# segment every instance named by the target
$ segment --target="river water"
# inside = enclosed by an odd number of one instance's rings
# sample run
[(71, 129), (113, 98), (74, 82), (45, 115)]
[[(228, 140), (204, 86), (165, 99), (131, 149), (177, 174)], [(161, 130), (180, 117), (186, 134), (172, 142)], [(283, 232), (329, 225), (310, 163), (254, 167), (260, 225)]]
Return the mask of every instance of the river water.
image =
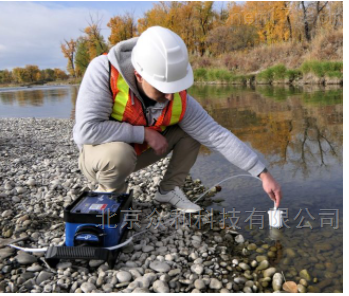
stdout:
[[(221, 183), (222, 190), (213, 197), (214, 203), (206, 204), (208, 211), (216, 210), (222, 213), (222, 221), (228, 226), (234, 225), (248, 239), (255, 241), (258, 247), (257, 254), (268, 256), (272, 265), (283, 272), (286, 279), (298, 282), (300, 271), (306, 269), (311, 277), (309, 291), (316, 292), (343, 291), (343, 91), (342, 87), (326, 88), (310, 87), (296, 88), (263, 86), (256, 89), (226, 86), (196, 86), (188, 90), (218, 123), (231, 131), (243, 141), (254, 149), (278, 181), (282, 185), (283, 197), (281, 208), (284, 212), (284, 227), (279, 230), (269, 230), (267, 211), (274, 206), (257, 180), (244, 177)], [(50, 87), (16, 88), (0, 89), (0, 117), (37, 117), (74, 118), (74, 107), (79, 86), (58, 86)], [(209, 187), (224, 179), (244, 172), (227, 161), (220, 155), (202, 147), (199, 157), (191, 172), (194, 179), (199, 178), (205, 186)], [(266, 244), (273, 247), (274, 252), (269, 252), (261, 247)], [(254, 251), (251, 256), (257, 256)]]

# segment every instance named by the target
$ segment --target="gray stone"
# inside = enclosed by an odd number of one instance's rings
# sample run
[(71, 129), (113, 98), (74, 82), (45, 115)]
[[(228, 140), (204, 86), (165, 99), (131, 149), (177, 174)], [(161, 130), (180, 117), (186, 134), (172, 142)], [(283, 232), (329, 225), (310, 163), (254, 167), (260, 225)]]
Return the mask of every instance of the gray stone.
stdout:
[(170, 270), (168, 273), (168, 275), (172, 277), (177, 275), (181, 273), (181, 270), (179, 269), (172, 269), (174, 270)]
[(251, 288), (249, 287), (244, 287), (243, 290), (244, 293), (252, 293), (253, 292)]
[(244, 237), (240, 234), (235, 237), (235, 242), (241, 244), (242, 242), (243, 244), (245, 240)]
[(66, 269), (71, 267), (72, 265), (72, 263), (70, 262), (59, 262), (56, 267), (58, 269)]
[(39, 285), (44, 281), (45, 281), (52, 277), (53, 274), (49, 272), (43, 271), (41, 271), (36, 279), (36, 284)]
[(139, 287), (135, 288), (132, 292), (133, 293), (149, 293), (149, 290), (145, 288), (140, 288)]
[(104, 260), (90, 260), (89, 262), (89, 266), (93, 268), (95, 268), (99, 266), (105, 262)]
[(201, 290), (205, 289), (206, 286), (204, 281), (201, 279), (197, 279), (194, 283), (194, 285), (196, 289)]
[(169, 293), (169, 288), (167, 283), (163, 281), (159, 280), (156, 280), (153, 284), (153, 288), (156, 293)]
[(32, 272), (37, 272), (42, 270), (43, 268), (43, 267), (36, 263), (34, 263), (34, 264), (27, 268), (26, 270)]
[(2, 218), (6, 218), (12, 216), (13, 215), (13, 211), (11, 210), (6, 210), (2, 212), (1, 216)]
[(0, 260), (7, 258), (11, 256), (15, 253), (15, 250), (13, 248), (5, 247), (7, 248), (0, 249)]
[(154, 273), (147, 273), (142, 277), (145, 278), (149, 281), (150, 285), (151, 284), (157, 279), (157, 275)]
[(81, 284), (80, 289), (85, 293), (89, 293), (94, 290), (96, 290), (96, 289), (95, 285), (89, 282), (85, 282)]
[(170, 266), (167, 263), (158, 261), (154, 261), (150, 263), (149, 267), (154, 270), (158, 272), (163, 272), (165, 273), (169, 271), (170, 270)]
[(26, 288), (28, 290), (30, 290), (34, 287), (35, 283), (34, 279), (29, 279), (23, 283), (22, 286)]
[(148, 253), (154, 250), (154, 246), (148, 245), (146, 245), (142, 247), (142, 252), (147, 253)]
[(22, 253), (20, 254), (15, 257), (18, 263), (21, 264), (31, 264), (37, 262), (37, 257), (34, 256), (26, 253)]
[(202, 274), (204, 270), (204, 266), (201, 264), (192, 264), (191, 269), (192, 272), (196, 274), (200, 275)]
[(129, 272), (125, 271), (121, 271), (117, 273), (116, 276), (119, 282), (130, 282), (132, 278), (132, 276)]
[(213, 278), (212, 278), (209, 285), (210, 289), (216, 290), (220, 290), (222, 288), (222, 284), (221, 281), (217, 280), (219, 279)]

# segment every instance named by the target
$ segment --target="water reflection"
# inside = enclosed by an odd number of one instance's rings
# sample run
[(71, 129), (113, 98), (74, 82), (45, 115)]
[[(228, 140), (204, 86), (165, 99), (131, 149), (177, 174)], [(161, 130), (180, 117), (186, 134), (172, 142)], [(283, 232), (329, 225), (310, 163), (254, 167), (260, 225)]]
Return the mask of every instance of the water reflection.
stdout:
[[(324, 166), (342, 162), (342, 155), (343, 133), (342, 129), (343, 121), (342, 89), (334, 89), (327, 91), (317, 89), (310, 93), (294, 88), (280, 88), (262, 87), (253, 91), (249, 89), (217, 88), (207, 87), (191, 88), (190, 93), (195, 96), (214, 119), (220, 124), (230, 130), (243, 141), (248, 143), (255, 149), (263, 154), (271, 166), (278, 165), (293, 164), (294, 173), (302, 173), (304, 177), (309, 174), (314, 164)], [(204, 153), (209, 154), (207, 150), (203, 148)]]
[(76, 98), (77, 96), (78, 86), (40, 86), (42, 87), (23, 88), (25, 87), (17, 88), (0, 88), (0, 117), (63, 117), (67, 118), (69, 115), (74, 118), (72, 111), (75, 105)]

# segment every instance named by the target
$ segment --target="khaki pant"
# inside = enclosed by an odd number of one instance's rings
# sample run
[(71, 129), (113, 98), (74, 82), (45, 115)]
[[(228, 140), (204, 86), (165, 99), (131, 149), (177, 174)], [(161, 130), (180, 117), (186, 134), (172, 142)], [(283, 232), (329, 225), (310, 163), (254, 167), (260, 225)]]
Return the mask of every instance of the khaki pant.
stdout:
[(172, 156), (163, 179), (160, 185), (162, 190), (171, 190), (176, 186), (181, 186), (196, 160), (200, 148), (200, 144), (183, 131), (177, 124), (166, 129), (163, 134), (167, 140), (168, 144), (168, 151), (160, 156), (156, 155), (153, 149), (148, 149), (138, 156), (132, 146), (123, 142), (114, 142), (97, 145), (84, 145), (79, 158), (79, 167), (83, 174), (91, 181), (99, 184), (97, 191), (110, 191), (123, 192), (126, 190), (125, 179), (133, 172), (139, 170), (152, 164), (164, 157), (173, 150)]

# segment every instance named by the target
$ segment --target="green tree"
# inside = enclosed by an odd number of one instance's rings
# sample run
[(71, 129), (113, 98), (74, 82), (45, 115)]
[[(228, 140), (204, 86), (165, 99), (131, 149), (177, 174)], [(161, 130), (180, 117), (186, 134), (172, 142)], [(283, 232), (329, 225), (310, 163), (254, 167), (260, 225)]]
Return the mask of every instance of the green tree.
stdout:
[(77, 40), (77, 49), (75, 58), (76, 72), (76, 74), (81, 77), (86, 70), (86, 69), (90, 61), (90, 58), (88, 50), (88, 42), (85, 38), (81, 37)]

